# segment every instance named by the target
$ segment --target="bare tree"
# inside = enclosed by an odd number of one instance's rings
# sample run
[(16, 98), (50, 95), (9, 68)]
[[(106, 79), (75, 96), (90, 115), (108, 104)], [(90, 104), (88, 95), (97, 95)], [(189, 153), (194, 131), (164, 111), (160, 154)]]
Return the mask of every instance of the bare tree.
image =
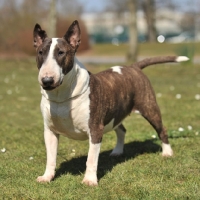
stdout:
[(142, 6), (146, 19), (148, 30), (148, 41), (151, 42), (155, 42), (156, 40), (156, 34), (157, 36), (155, 25), (155, 11), (156, 13), (155, 4), (155, 0), (143, 0)]
[(84, 7), (83, 3), (82, 3), (78, 0), (72, 0), (74, 1), (68, 0), (57, 0), (58, 4), (57, 4), (59, 12), (60, 17), (61, 16), (74, 17), (72, 18), (80, 16), (83, 12), (83, 7)]
[(50, 37), (55, 37), (56, 35), (56, 25), (57, 19), (56, 12), (57, 14), (56, 9), (56, 5), (57, 1), (55, 0), (51, 0), (50, 5), (49, 19), (48, 34)]
[(137, 61), (138, 47), (138, 40), (137, 23), (137, 0), (128, 0), (127, 4), (129, 11), (129, 48), (127, 56), (127, 61), (132, 63), (136, 61)]
[(115, 12), (115, 13), (120, 15), (121, 14), (128, 10), (128, 8), (127, 4), (128, 0), (122, 0), (124, 1), (120, 0), (110, 0), (112, 1), (107, 1), (107, 5), (106, 10)]
[(161, 0), (155, 0), (156, 9), (165, 8), (167, 8), (174, 11), (175, 10), (178, 8), (178, 5), (177, 5), (175, 0), (169, 0), (165, 1)]
[[(137, 4), (138, 0), (113, 0), (111, 1), (107, 1), (107, 6), (106, 10), (116, 13), (116, 17), (118, 20), (119, 23), (120, 19), (123, 19), (122, 15), (126, 12), (130, 13), (129, 14), (129, 20), (127, 24), (128, 24), (129, 34), (129, 47), (127, 55), (127, 61), (128, 63), (132, 63), (136, 61), (137, 60), (138, 46), (138, 41), (137, 22)], [(124, 24), (124, 21), (123, 22)]]

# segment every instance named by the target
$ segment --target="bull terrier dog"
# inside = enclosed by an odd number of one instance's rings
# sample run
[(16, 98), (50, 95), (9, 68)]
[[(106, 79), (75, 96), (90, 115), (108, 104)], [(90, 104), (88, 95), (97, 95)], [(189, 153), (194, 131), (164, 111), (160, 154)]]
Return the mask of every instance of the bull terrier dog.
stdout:
[(116, 145), (110, 156), (117, 156), (123, 153), (124, 141), (126, 130), (121, 122), (134, 110), (137, 110), (154, 128), (162, 142), (162, 156), (172, 156), (173, 152), (169, 143), (166, 130), (163, 126), (160, 110), (157, 104), (154, 92), (149, 80), (141, 70), (150, 65), (159, 63), (188, 61), (187, 57), (181, 56), (177, 57), (175, 56), (157, 57), (145, 59), (130, 66), (114, 66), (109, 69), (96, 74), (90, 73), (76, 57), (75, 54), (81, 42), (81, 33), (78, 21), (74, 21), (69, 28), (63, 38), (48, 38), (46, 33), (39, 24), (35, 25), (33, 33), (34, 41), (34, 46), (36, 49), (36, 61), (39, 72), (38, 79), (41, 89), (42, 98), (41, 101), (41, 110), (44, 121), (44, 138), (46, 147), (47, 157), (46, 169), (43, 175), (37, 178), (37, 182), (49, 182), (54, 178), (56, 165), (56, 160), (59, 134), (75, 140), (84, 140), (89, 139), (89, 150), (86, 165), (86, 171), (82, 182), (87, 185), (92, 186), (98, 185), (97, 172), (98, 159), (103, 135), (112, 130), (116, 131), (117, 141)]

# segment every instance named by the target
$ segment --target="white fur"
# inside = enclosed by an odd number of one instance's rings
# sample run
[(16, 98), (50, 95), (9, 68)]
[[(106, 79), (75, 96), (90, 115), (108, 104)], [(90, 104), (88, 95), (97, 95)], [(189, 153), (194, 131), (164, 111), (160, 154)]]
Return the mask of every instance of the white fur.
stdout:
[(181, 62), (188, 61), (190, 59), (188, 57), (184, 56), (179, 56), (176, 58), (176, 62)]
[[(63, 82), (60, 86), (53, 90), (49, 91), (43, 90), (42, 86), (41, 89), (42, 96), (41, 105), (41, 109), (44, 121), (44, 135), (47, 154), (47, 160), (46, 169), (44, 175), (38, 177), (37, 181), (42, 182), (48, 182), (54, 177), (56, 164), (56, 160), (58, 140), (58, 133), (72, 139), (83, 140), (88, 139), (89, 135), (89, 98), (90, 91), (89, 84), (89, 75), (86, 69), (80, 64), (75, 57), (74, 64), (72, 70), (68, 74), (63, 77)], [(54, 64), (54, 59), (48, 55), (48, 62), (52, 61)], [(57, 71), (59, 66), (56, 67), (54, 66)], [(46, 67), (44, 63), (43, 65), (44, 69)]]
[(40, 72), (39, 70), (38, 80), (41, 86), (42, 84), (42, 78), (46, 77), (53, 77), (54, 79), (54, 85), (52, 86), (56, 87), (60, 84), (64, 76), (62, 72), (62, 71), (61, 67), (59, 67), (56, 61), (53, 57), (55, 56), (53, 55), (55, 47), (57, 43), (57, 38), (52, 38), (52, 44), (51, 44), (48, 56), (46, 60), (41, 67)]
[(95, 144), (92, 143), (90, 137), (90, 144), (89, 149), (88, 156), (86, 164), (86, 170), (84, 178), (82, 182), (88, 185), (93, 186), (98, 185), (97, 178), (97, 176), (96, 171), (97, 173), (98, 158), (99, 156), (101, 143)]
[(170, 145), (171, 144), (168, 144), (162, 143), (162, 156), (164, 156), (168, 157), (173, 155), (173, 151)]
[(124, 68), (120, 66), (114, 66), (112, 67), (111, 67), (113, 71), (114, 72), (118, 72), (116, 73), (122, 74), (121, 68)]
[(50, 182), (53, 178), (55, 174), (56, 160), (57, 153), (58, 141), (59, 136), (55, 134), (46, 127), (45, 126), (44, 135), (46, 148), (47, 154), (47, 161), (46, 168), (45, 172), (43, 176), (39, 176), (37, 179), (38, 182)]
[(44, 120), (45, 125), (52, 131), (56, 133), (61, 134), (70, 138), (79, 140), (83, 140), (88, 138), (88, 133), (89, 129), (88, 125), (89, 115), (89, 96), (90, 92), (89, 83), (89, 76), (86, 70), (80, 66), (76, 59), (74, 66), (70, 72), (66, 75), (64, 77), (62, 85), (55, 89), (51, 91), (47, 91), (42, 89), (42, 95), (43, 95), (41, 103), (41, 108)]
[(124, 140), (125, 136), (125, 132), (119, 128), (116, 128), (115, 130), (117, 137), (117, 142), (116, 146), (111, 153), (110, 156), (118, 156), (122, 154), (123, 154)]

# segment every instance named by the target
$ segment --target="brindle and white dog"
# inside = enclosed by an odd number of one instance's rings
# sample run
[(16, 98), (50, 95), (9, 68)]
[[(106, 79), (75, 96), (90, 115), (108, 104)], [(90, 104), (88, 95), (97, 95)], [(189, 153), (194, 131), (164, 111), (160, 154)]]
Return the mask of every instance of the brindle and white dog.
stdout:
[(177, 57), (173, 56), (150, 58), (136, 63), (129, 67), (121, 66), (115, 66), (110, 69), (96, 74), (92, 74), (85, 69), (84, 65), (79, 62), (75, 56), (76, 51), (80, 44), (80, 30), (78, 21), (74, 21), (66, 33), (63, 38), (48, 38), (46, 32), (41, 29), (40, 25), (36, 24), (34, 30), (34, 45), (37, 53), (36, 58), (39, 71), (38, 80), (41, 86), (42, 99), (41, 102), (41, 109), (44, 121), (44, 136), (47, 154), (47, 160), (46, 169), (43, 175), (37, 178), (37, 182), (49, 182), (53, 179), (55, 174), (57, 150), (59, 134), (75, 140), (84, 140), (89, 139), (89, 150), (86, 165), (86, 170), (83, 182), (88, 185), (98, 185), (97, 174), (97, 166), (101, 143), (103, 135), (108, 131), (115, 130), (117, 137), (117, 144), (111, 154), (113, 156), (119, 155), (123, 153), (124, 139), (126, 130), (121, 122), (134, 110), (138, 110), (145, 119), (153, 126), (162, 142), (162, 156), (172, 156), (173, 152), (169, 144), (166, 130), (163, 126), (160, 111), (158, 107), (153, 89), (147, 77), (142, 73), (142, 69), (149, 65), (168, 62), (179, 62), (188, 60), (188, 57)]

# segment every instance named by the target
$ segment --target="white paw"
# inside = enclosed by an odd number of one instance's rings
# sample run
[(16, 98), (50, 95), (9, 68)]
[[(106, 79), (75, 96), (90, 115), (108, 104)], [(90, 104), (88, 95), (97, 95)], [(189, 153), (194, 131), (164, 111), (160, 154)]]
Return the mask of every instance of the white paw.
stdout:
[(173, 156), (173, 150), (171, 148), (170, 144), (168, 144), (162, 143), (162, 156), (165, 157), (169, 157)]
[(92, 180), (94, 179), (88, 179), (85, 177), (82, 182), (84, 184), (90, 186), (98, 186), (98, 184), (97, 179)]
[(46, 176), (42, 175), (44, 176), (40, 176), (37, 178), (37, 182), (43, 182), (41, 183), (50, 182), (53, 178), (55, 176)]

